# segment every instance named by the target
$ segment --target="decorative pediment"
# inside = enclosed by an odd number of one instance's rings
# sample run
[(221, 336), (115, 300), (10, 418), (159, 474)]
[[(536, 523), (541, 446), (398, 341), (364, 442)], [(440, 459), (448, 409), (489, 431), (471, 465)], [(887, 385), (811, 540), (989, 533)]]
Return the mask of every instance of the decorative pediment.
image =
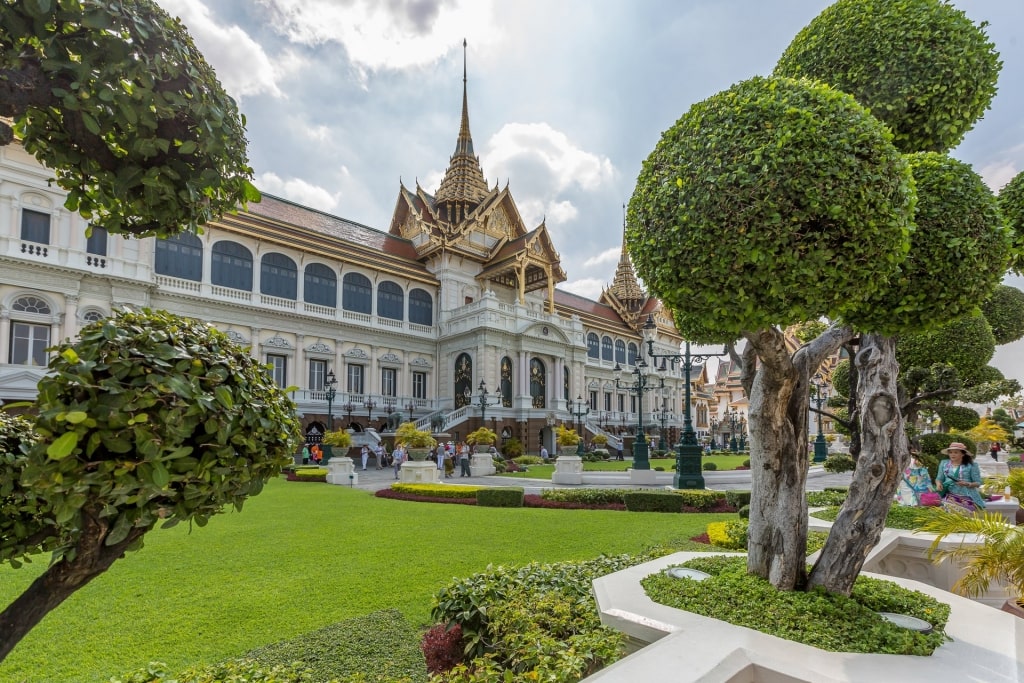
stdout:
[(268, 347), (284, 349), (291, 349), (292, 347), (291, 343), (286, 339), (280, 336), (274, 336), (264, 341), (263, 345)]
[(387, 364), (400, 364), (401, 360), (399, 356), (391, 352), (387, 352), (380, 356), (378, 360), (379, 362)]
[(369, 355), (363, 350), (359, 348), (353, 348), (346, 352), (345, 356), (350, 358), (365, 359), (369, 359)]
[(247, 345), (249, 340), (245, 336), (238, 332), (234, 330), (230, 330), (225, 333), (229, 339), (234, 342), (241, 345)]
[(307, 347), (307, 351), (311, 353), (322, 354), (332, 354), (334, 350), (323, 342), (317, 342)]
[(413, 367), (432, 368), (433, 364), (428, 360), (422, 357), (418, 357), (410, 361), (409, 365)]

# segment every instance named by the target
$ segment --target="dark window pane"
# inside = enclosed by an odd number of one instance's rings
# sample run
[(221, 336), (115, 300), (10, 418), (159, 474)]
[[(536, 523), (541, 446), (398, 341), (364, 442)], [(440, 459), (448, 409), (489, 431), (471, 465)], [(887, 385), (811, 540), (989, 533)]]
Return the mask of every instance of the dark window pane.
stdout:
[(297, 268), (295, 262), (285, 255), (278, 253), (268, 253), (261, 258), (261, 283), (260, 290), (261, 294), (294, 300), (297, 298)]
[(203, 259), (203, 250), (201, 240), (197, 237), (189, 233), (182, 233), (173, 237), (157, 240), (155, 248), (155, 273), (189, 280), (202, 281)]
[(337, 281), (334, 273), (331, 268), (323, 264), (313, 263), (306, 266), (304, 276), (304, 302), (333, 308), (337, 307)]
[(22, 209), (21, 237), (22, 240), (35, 242), (45, 244), (49, 244), (50, 240), (50, 231), (51, 215), (27, 209)]
[(248, 291), (252, 291), (253, 263), (251, 252), (245, 247), (237, 243), (229, 241), (222, 241), (215, 244), (212, 248), (211, 281), (215, 285)]
[(424, 290), (416, 288), (411, 290), (409, 296), (409, 322), (427, 326), (433, 326), (432, 305), (432, 298), (430, 294)]
[(370, 281), (367, 277), (357, 273), (347, 273), (343, 279), (343, 293), (342, 306), (344, 310), (368, 314), (372, 312), (372, 289)]
[(377, 313), (378, 316), (385, 318), (400, 320), (404, 319), (404, 293), (401, 287), (395, 283), (388, 281), (378, 284)]

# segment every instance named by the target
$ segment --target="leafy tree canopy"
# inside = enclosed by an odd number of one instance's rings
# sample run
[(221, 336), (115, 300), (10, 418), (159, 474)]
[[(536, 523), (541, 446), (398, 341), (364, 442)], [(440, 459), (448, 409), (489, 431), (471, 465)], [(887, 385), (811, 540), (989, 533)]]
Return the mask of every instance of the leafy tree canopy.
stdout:
[(1003, 225), (995, 196), (969, 165), (942, 154), (928, 152), (906, 155), (914, 176), (917, 198), (910, 252), (886, 290), (876, 295), (874, 304), (849, 315), (850, 322), (865, 330), (882, 330), (896, 321), (902, 323), (902, 332), (926, 329), (947, 320), (972, 312), (999, 282), (1005, 271), (1011, 245), (1011, 235)]
[[(946, 405), (939, 407), (936, 411), (940, 418), (947, 428), (958, 431), (967, 431), (979, 425), (980, 417), (975, 410), (965, 406)], [(978, 437), (973, 437), (976, 441)]]
[(832, 372), (831, 379), (831, 385), (834, 393), (844, 398), (849, 398), (850, 388), (850, 372), (851, 366), (849, 358), (844, 358), (838, 362)]
[(892, 129), (896, 146), (904, 152), (934, 151), (944, 153), (957, 145), (991, 105), (1001, 65), (996, 48), (984, 32), (985, 24), (976, 25), (963, 12), (940, 0), (838, 0), (798, 33), (774, 69), (777, 76), (806, 77), (820, 80), (852, 95)]
[(981, 309), (992, 330), (994, 336), (998, 345), (1008, 344), (1024, 337), (1024, 292), (1014, 287), (999, 284), (981, 305)]
[(747, 330), (789, 325), (823, 317), (837, 318), (861, 305), (876, 288), (883, 286), (907, 253), (914, 200), (911, 175), (905, 160), (891, 143), (891, 133), (850, 96), (807, 80), (755, 77), (695, 105), (666, 132), (644, 164), (628, 209), (627, 241), (638, 271), (653, 292), (675, 311), (676, 326), (690, 340), (708, 343), (731, 341)]
[(111, 233), (166, 236), (185, 230), (197, 231), (199, 226), (247, 201), (258, 201), (259, 195), (251, 183), (252, 170), (247, 164), (243, 119), (179, 20), (171, 18), (151, 0), (3, 0), (0, 13), (0, 115), (14, 120), (11, 127), (0, 118), (0, 145), (19, 139), (26, 150), (55, 173), (57, 184), (69, 193), (64, 206)]
[(1016, 175), (1009, 183), (1000, 190), (999, 197), (1000, 208), (1007, 223), (1014, 233), (1014, 246), (1013, 259), (1010, 265), (1011, 269), (1018, 274), (1024, 274), (1024, 171)]
[(940, 327), (928, 332), (906, 334), (899, 337), (896, 353), (897, 360), (901, 368), (921, 367), (928, 368), (936, 364), (947, 364), (955, 368), (960, 378), (965, 381), (982, 371), (994, 354), (995, 340), (988, 322), (979, 314), (967, 316), (945, 323)]

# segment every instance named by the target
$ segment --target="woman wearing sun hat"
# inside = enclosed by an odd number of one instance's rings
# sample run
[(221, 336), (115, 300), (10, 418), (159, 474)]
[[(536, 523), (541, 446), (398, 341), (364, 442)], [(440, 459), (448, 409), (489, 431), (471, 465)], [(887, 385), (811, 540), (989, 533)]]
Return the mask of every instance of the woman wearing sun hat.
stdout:
[(940, 452), (947, 455), (949, 459), (944, 459), (939, 463), (936, 481), (936, 487), (942, 496), (952, 493), (969, 497), (978, 509), (985, 509), (985, 502), (979, 491), (982, 481), (979, 467), (973, 460), (967, 451), (965, 444), (958, 442), (954, 442)]

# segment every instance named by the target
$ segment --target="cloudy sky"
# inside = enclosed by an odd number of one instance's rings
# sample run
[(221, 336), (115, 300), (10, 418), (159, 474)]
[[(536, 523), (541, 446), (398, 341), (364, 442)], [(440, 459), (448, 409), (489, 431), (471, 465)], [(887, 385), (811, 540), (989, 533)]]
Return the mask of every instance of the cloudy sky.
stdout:
[[(261, 190), (386, 231), (401, 182), (435, 191), (455, 145), (461, 109), (464, 37), (467, 41), (469, 110), (474, 145), (489, 183), (509, 186), (529, 229), (545, 218), (569, 278), (561, 287), (595, 299), (612, 277), (621, 246), (622, 205), (629, 200), (641, 164), (664, 131), (694, 103), (751, 76), (768, 74), (793, 35), (829, 4), (829, 0), (525, 0), (498, 3), (488, 0), (157, 0), (162, 7), (181, 18), (247, 118), (250, 160)], [(975, 21), (986, 21), (1004, 64), (994, 105), (954, 154), (974, 167), (996, 191), (1024, 167), (1024, 3), (1020, 0), (957, 0), (953, 3)], [(993, 364), (1024, 383), (1024, 342), (999, 349)], [(1024, 289), (1024, 277), (1010, 281)]]

